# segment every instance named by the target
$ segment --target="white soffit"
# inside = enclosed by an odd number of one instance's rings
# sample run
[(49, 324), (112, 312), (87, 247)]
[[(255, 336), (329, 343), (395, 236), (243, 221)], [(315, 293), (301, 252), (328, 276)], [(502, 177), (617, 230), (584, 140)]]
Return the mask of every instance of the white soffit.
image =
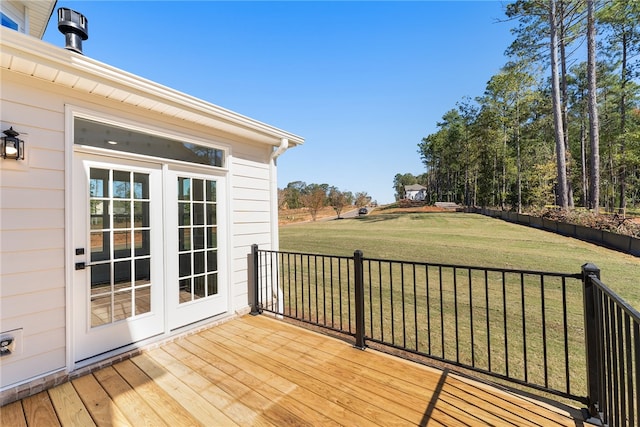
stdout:
[(0, 37), (1, 68), (24, 74), (75, 90), (103, 97), (157, 113), (215, 129), (256, 142), (277, 146), (282, 138), (287, 138), (292, 146), (304, 143), (304, 139), (298, 136), (156, 83), (84, 56), (2, 27)]
[(31, 36), (41, 39), (44, 34), (54, 8), (56, 4), (56, 0), (2, 0), (15, 11), (19, 11), (20, 14), (24, 13), (26, 22), (27, 21), (28, 32)]

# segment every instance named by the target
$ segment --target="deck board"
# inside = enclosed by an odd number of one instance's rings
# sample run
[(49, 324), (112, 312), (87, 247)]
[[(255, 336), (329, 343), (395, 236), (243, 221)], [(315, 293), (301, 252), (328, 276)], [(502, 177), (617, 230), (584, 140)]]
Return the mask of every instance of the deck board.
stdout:
[(431, 426), (484, 425), (509, 426), (582, 426), (578, 411), (566, 407), (550, 405), (442, 370), (433, 368), (370, 350), (362, 351), (345, 342), (264, 316), (245, 316), (179, 339), (33, 396), (0, 408), (2, 425), (119, 426), (123, 425), (218, 426), (335, 426), (339, 425), (380, 426), (427, 425)]

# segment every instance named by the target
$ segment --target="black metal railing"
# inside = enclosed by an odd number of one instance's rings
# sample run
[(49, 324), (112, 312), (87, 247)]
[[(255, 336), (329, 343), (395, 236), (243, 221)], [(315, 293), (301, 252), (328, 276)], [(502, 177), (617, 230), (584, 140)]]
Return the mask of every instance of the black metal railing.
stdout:
[(598, 281), (599, 271), (587, 264), (576, 274), (424, 263), (366, 258), (359, 250), (349, 257), (262, 250), (254, 245), (253, 313), (265, 311), (353, 336), (355, 346), (365, 348), (367, 342), (434, 359), (588, 404), (605, 419), (636, 420), (638, 416), (639, 335), (637, 313)]
[(584, 294), (586, 337), (586, 350), (588, 365), (588, 393), (591, 412), (602, 420), (604, 425), (613, 426), (637, 426), (640, 422), (640, 313), (628, 304), (600, 281), (600, 270), (592, 264), (585, 264), (583, 268), (585, 290)]

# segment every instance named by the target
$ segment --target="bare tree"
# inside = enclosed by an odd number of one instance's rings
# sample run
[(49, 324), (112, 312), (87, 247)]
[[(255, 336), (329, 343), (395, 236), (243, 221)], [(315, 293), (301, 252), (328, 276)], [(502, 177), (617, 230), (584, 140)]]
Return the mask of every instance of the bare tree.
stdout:
[(341, 213), (344, 207), (348, 205), (349, 201), (347, 195), (339, 190), (335, 187), (332, 187), (329, 192), (328, 199), (329, 203), (335, 211), (338, 218), (340, 218)]
[(560, 88), (558, 62), (558, 38), (557, 29), (556, 0), (549, 0), (549, 15), (550, 37), (551, 59), (552, 94), (553, 106), (554, 128), (556, 151), (556, 159), (558, 183), (557, 193), (559, 206), (564, 210), (568, 210), (569, 205), (568, 200), (568, 192), (566, 166), (566, 154), (564, 140), (564, 130), (562, 116), (562, 106), (560, 96)]
[(588, 54), (587, 65), (588, 87), (588, 104), (590, 135), (590, 203), (589, 207), (597, 214), (599, 210), (600, 165), (599, 146), (599, 124), (597, 100), (596, 61), (596, 54), (595, 5), (595, 0), (587, 0), (588, 9), (587, 24), (587, 44)]
[(324, 207), (326, 198), (326, 193), (324, 189), (318, 187), (307, 193), (302, 196), (302, 200), (304, 207), (308, 209), (312, 217), (312, 221), (316, 221), (318, 211)]

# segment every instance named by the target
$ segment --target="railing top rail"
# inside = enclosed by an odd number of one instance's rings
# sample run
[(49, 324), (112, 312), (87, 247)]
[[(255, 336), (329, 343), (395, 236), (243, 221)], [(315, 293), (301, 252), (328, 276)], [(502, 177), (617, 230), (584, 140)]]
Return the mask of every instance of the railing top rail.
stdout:
[(626, 312), (636, 323), (640, 323), (640, 312), (630, 305), (623, 299), (612, 290), (608, 287), (595, 275), (591, 273), (590, 277), (595, 285), (605, 294)]
[(333, 255), (314, 253), (307, 253), (296, 251), (284, 251), (278, 250), (258, 249), (258, 252), (266, 253), (279, 254), (285, 254), (294, 255), (324, 257), (329, 258), (342, 259), (346, 260), (353, 259), (353, 256), (347, 256)]
[[(533, 275), (541, 275), (555, 277), (562, 277), (567, 278), (582, 279), (583, 275), (582, 272), (576, 273), (549, 272), (547, 271), (531, 270), (476, 266), (449, 264), (445, 263), (436, 263), (417, 261), (398, 260), (377, 258), (363, 257), (363, 261), (406, 264), (434, 267), (452, 268), (494, 272), (503, 273), (509, 273)], [(353, 256), (348, 256), (332, 255), (316, 253), (307, 253), (296, 251), (286, 251), (276, 250), (258, 249), (259, 252), (268, 253), (286, 254), (308, 256), (314, 256), (341, 259), (353, 259)]]
[(408, 261), (384, 259), (363, 257), (363, 261), (385, 262), (411, 264), (434, 267), (452, 268), (473, 270), (512, 273), (521, 274), (540, 275), (580, 279), (582, 278), (582, 273), (571, 273), (553, 272), (534, 270), (512, 269), (507, 268), (489, 267), (462, 265), (413, 261)]

